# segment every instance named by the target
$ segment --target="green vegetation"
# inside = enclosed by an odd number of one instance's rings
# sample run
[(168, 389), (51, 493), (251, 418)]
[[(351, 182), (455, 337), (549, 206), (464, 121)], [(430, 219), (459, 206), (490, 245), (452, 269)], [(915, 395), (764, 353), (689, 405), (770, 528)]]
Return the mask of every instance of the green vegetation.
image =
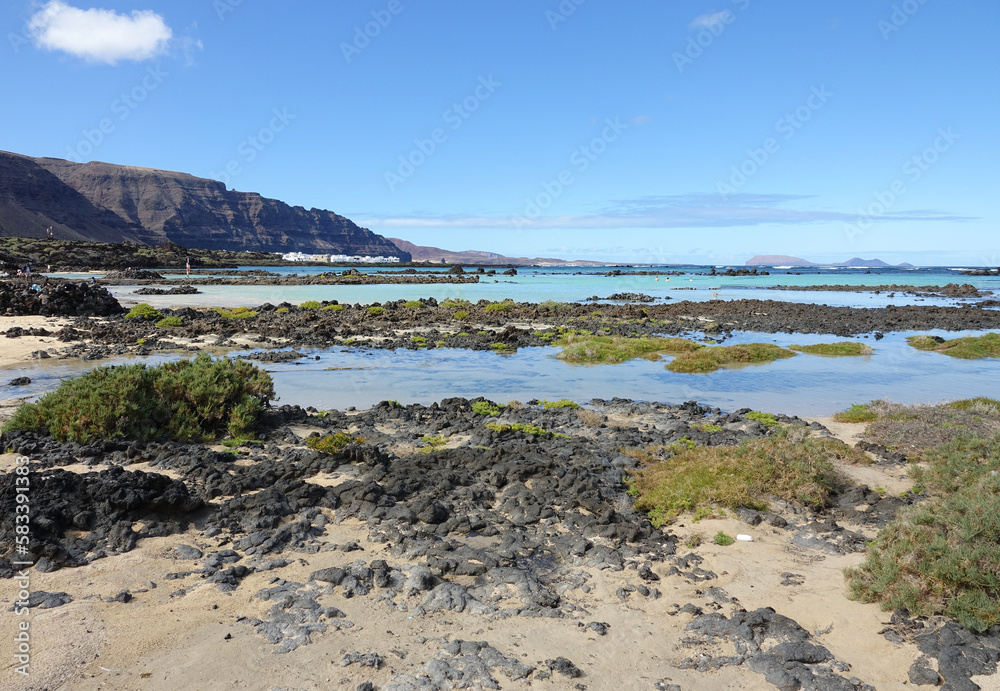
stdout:
[(157, 321), (163, 319), (163, 315), (149, 304), (141, 303), (131, 308), (129, 312), (125, 316), (126, 319), (138, 319), (146, 321)]
[(290, 312), (289, 308), (285, 307), (281, 307), (277, 309), (276, 308), (276, 313), (280, 314), (284, 314)]
[(456, 298), (448, 298), (439, 303), (439, 306), (446, 309), (465, 308), (469, 308), (472, 304), (467, 300)]
[(320, 309), (322, 305), (319, 301), (313, 300), (308, 300), (310, 301), (305, 301), (300, 304), (298, 308), (305, 310), (316, 310)]
[(1000, 358), (1000, 333), (989, 333), (978, 337), (965, 337), (941, 341), (926, 335), (911, 336), (907, 338), (907, 342), (913, 347), (920, 350), (937, 352), (961, 359)]
[(538, 403), (546, 410), (557, 409), (564, 409), (577, 410), (581, 408), (581, 406), (573, 401), (566, 399), (562, 399), (557, 401), (549, 401), (543, 400)]
[(381, 315), (385, 313), (385, 308), (378, 306), (373, 306), (368, 308), (367, 313), (373, 316), (377, 316)]
[(654, 525), (662, 526), (684, 512), (713, 511), (718, 507), (730, 509), (745, 507), (760, 510), (768, 509), (767, 497), (773, 495), (786, 500), (793, 500), (816, 509), (827, 506), (831, 493), (843, 483), (833, 468), (834, 461), (856, 464), (871, 464), (867, 456), (835, 439), (812, 437), (800, 430), (781, 429), (771, 436), (749, 440), (737, 446), (695, 446), (691, 443), (624, 451), (642, 462), (644, 467), (632, 475), (630, 493), (636, 497), (635, 509), (648, 512)]
[(755, 421), (768, 427), (778, 427), (780, 423), (778, 422), (776, 417), (774, 414), (758, 411), (752, 411), (746, 415), (747, 419)]
[(828, 356), (853, 356), (870, 355), (875, 351), (869, 346), (859, 342), (840, 342), (836, 343), (807, 345), (793, 345), (788, 347), (792, 350), (809, 354)]
[(668, 370), (679, 373), (708, 373), (724, 367), (770, 362), (795, 356), (795, 352), (772, 344), (753, 343), (742, 345), (705, 347), (680, 354), (666, 366)]
[(345, 309), (343, 305), (339, 304), (330, 304), (321, 308), (321, 311), (328, 311), (339, 312)]
[(896, 404), (886, 401), (873, 401), (867, 405), (878, 417), (865, 428), (864, 437), (867, 441), (882, 444), (889, 448), (903, 450), (911, 460), (918, 460), (921, 449), (931, 448), (967, 436), (991, 438), (1000, 432), (1000, 410), (992, 400), (981, 398), (955, 402), (937, 406), (918, 405), (910, 406)]
[(173, 316), (169, 316), (171, 317), (166, 317), (158, 321), (155, 325), (159, 328), (168, 328), (179, 327), (183, 325), (183, 321), (181, 317)]
[(258, 314), (256, 311), (252, 310), (245, 306), (241, 306), (230, 310), (222, 308), (215, 308), (215, 310), (223, 319), (247, 320), (255, 318)]
[(405, 301), (403, 307), (409, 309), (423, 309), (425, 306), (423, 302), (419, 301)]
[(99, 367), (84, 375), (63, 382), (60, 387), (34, 403), (22, 405), (3, 428), (4, 432), (21, 429), (45, 433), (61, 441), (87, 442), (94, 439), (122, 438), (143, 441), (155, 440), (162, 435), (182, 441), (205, 441), (215, 439), (226, 430), (234, 437), (252, 433), (268, 401), (274, 397), (273, 382), (267, 373), (246, 361), (226, 359), (213, 360), (205, 353), (192, 359), (176, 361), (153, 367), (139, 364), (116, 367)]
[(439, 436), (424, 435), (420, 440), (429, 446), (419, 449), (419, 452), (423, 454), (428, 454), (438, 450), (447, 444), (447, 439)]
[(955, 410), (977, 412), (988, 415), (1000, 415), (1000, 400), (993, 399), (985, 397), (976, 397), (976, 398), (953, 401), (945, 405)]
[(711, 434), (711, 433), (715, 433), (720, 432), (723, 430), (722, 426), (716, 424), (702, 423), (696, 423), (691, 425), (690, 426), (694, 429)]
[(499, 416), (503, 408), (502, 406), (498, 406), (488, 401), (478, 401), (472, 404), (472, 409), (476, 414), (489, 417), (495, 417)]
[(241, 435), (236, 437), (222, 441), (222, 445), (228, 448), (236, 448), (244, 446), (252, 440), (251, 437), (245, 435)]
[(500, 342), (494, 342), (496, 343), (491, 343), (489, 347), (494, 351), (500, 353), (505, 353), (516, 350), (515, 348), (508, 344)]
[(833, 417), (834, 421), (844, 423), (862, 423), (874, 421), (878, 418), (878, 414), (871, 409), (868, 404), (852, 404), (848, 410), (836, 413)]
[(460, 321), (464, 321), (466, 319), (470, 316), (468, 311), (462, 310), (457, 311), (453, 314), (453, 318)]
[(713, 542), (718, 545), (723, 546), (729, 546), (735, 543), (735, 539), (720, 530), (713, 538)]
[(309, 437), (306, 441), (308, 448), (314, 449), (323, 453), (332, 455), (338, 453), (352, 443), (358, 445), (362, 444), (366, 441), (365, 437), (357, 437), (352, 440), (350, 436), (347, 432), (339, 432), (325, 436)]
[(845, 570), (852, 598), (867, 602), (878, 602), (884, 610), (906, 607), (914, 614), (925, 615), (941, 612), (958, 620), (963, 626), (980, 632), (1000, 622), (1000, 542), (995, 538), (1000, 532), (1000, 435), (989, 437), (963, 436), (919, 452), (926, 467), (914, 467), (912, 475), (923, 487), (929, 498), (914, 506), (902, 509), (869, 546), (866, 559), (858, 568)]
[(507, 300), (500, 302), (494, 302), (486, 305), (483, 309), (484, 313), (502, 312), (505, 313), (510, 312), (514, 306), (513, 300)]
[(427, 338), (419, 335), (411, 336), (411, 341), (420, 346), (425, 346), (427, 342)]
[(569, 308), (569, 303), (547, 300), (537, 304), (537, 306), (540, 311), (561, 311)]
[(679, 338), (657, 338), (651, 337), (629, 338), (617, 336), (582, 336), (569, 331), (554, 342), (563, 347), (563, 351), (558, 355), (559, 359), (576, 364), (617, 364), (636, 358), (643, 358), (649, 360), (659, 360), (663, 353), (675, 354), (695, 351), (703, 347), (691, 341)]

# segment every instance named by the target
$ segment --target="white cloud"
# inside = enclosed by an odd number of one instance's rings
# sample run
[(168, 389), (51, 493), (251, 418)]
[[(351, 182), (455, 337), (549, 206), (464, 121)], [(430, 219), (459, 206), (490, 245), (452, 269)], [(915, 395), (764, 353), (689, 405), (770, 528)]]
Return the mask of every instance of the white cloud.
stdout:
[(703, 14), (695, 18), (690, 25), (690, 29), (709, 29), (716, 25), (720, 25), (724, 23), (728, 23), (732, 21), (730, 18), (731, 12), (728, 10), (721, 11)]
[(60, 0), (51, 0), (29, 19), (28, 28), (37, 46), (49, 50), (59, 50), (92, 62), (114, 64), (122, 60), (140, 61), (154, 57), (167, 49), (173, 33), (162, 17), (150, 10), (134, 11), (129, 15), (119, 14), (112, 10), (92, 8), (86, 10), (73, 7)]

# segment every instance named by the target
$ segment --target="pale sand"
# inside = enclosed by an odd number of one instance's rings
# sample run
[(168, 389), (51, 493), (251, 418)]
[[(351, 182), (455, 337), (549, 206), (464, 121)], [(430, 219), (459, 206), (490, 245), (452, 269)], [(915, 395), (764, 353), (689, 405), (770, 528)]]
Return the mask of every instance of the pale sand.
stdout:
[[(53, 336), (44, 337), (32, 336), (22, 336), (18, 338), (9, 339), (5, 338), (0, 342), (3, 346), (0, 350), (0, 369), (7, 367), (22, 365), (31, 361), (31, 352), (53, 348), (61, 348), (67, 346)], [(0, 331), (5, 331), (14, 327), (20, 327), (24, 329), (37, 328), (43, 328), (53, 333), (71, 324), (71, 320), (64, 318), (58, 318), (35, 316), (21, 316), (15, 317), (5, 316), (0, 318)]]
[[(376, 544), (365, 542), (367, 529), (357, 521), (329, 525), (323, 540), (341, 545), (356, 539), (365, 551), (282, 555), (295, 562), (283, 569), (250, 575), (233, 594), (224, 594), (195, 575), (180, 581), (163, 579), (166, 573), (200, 568), (200, 561), (176, 561), (167, 555), (175, 544), (192, 544), (209, 553), (226, 546), (218, 539), (205, 539), (194, 529), (186, 535), (144, 540), (131, 553), (102, 559), (84, 567), (32, 575), (32, 590), (69, 593), (75, 601), (58, 609), (34, 611), (30, 617), (33, 651), (31, 684), (1, 688), (45, 689), (268, 689), (272, 686), (294, 689), (352, 688), (368, 679), (381, 686), (400, 673), (416, 673), (440, 651), (443, 637), (487, 641), (500, 651), (534, 665), (561, 655), (574, 661), (588, 676), (571, 682), (561, 677), (531, 683), (540, 688), (567, 689), (582, 681), (591, 690), (645, 688), (666, 677), (684, 689), (772, 689), (761, 676), (742, 666), (708, 674), (675, 668), (686, 657), (735, 654), (731, 643), (690, 647), (683, 644), (690, 615), (667, 615), (673, 603), (708, 603), (699, 592), (710, 586), (721, 587), (745, 609), (769, 606), (797, 621), (851, 668), (849, 673), (880, 689), (906, 689), (907, 670), (919, 654), (913, 645), (893, 645), (878, 633), (890, 616), (876, 607), (847, 600), (842, 568), (859, 564), (864, 555), (831, 556), (790, 546), (787, 533), (763, 525), (753, 528), (731, 519), (712, 519), (694, 523), (682, 521), (672, 530), (682, 538), (697, 530), (709, 537), (719, 531), (751, 535), (755, 540), (722, 547), (709, 542), (694, 549), (719, 579), (693, 584), (677, 576), (664, 577), (669, 565), (654, 564), (663, 598), (651, 601), (634, 594), (625, 604), (615, 598), (617, 588), (636, 580), (634, 572), (592, 571), (593, 592), (572, 591), (567, 597), (590, 612), (580, 622), (602, 621), (611, 624), (608, 636), (600, 637), (569, 620), (521, 619), (494, 620), (467, 614), (438, 613), (416, 618), (365, 597), (345, 599), (338, 592), (320, 598), (321, 605), (339, 607), (356, 626), (350, 630), (313, 635), (313, 643), (281, 656), (237, 616), (262, 617), (271, 605), (251, 597), (277, 577), (303, 583), (315, 569), (380, 558), (399, 564)], [(343, 652), (380, 652), (387, 665), (379, 671), (339, 666)], [(12, 601), (12, 581), (0, 582), (0, 607), (6, 610)], [(126, 588), (136, 595), (129, 604), (104, 602)], [(15, 617), (3, 617), (0, 639), (11, 640)], [(802, 585), (779, 585), (785, 572), (801, 575)], [(5, 659), (0, 679), (11, 680), (12, 663)], [(197, 586), (185, 597), (170, 596), (178, 588)], [(503, 688), (521, 687), (501, 675), (497, 678)], [(396, 598), (412, 608), (421, 598)], [(14, 458), (7, 454), (0, 466), (5, 468)], [(736, 604), (721, 609), (728, 617)], [(143, 593), (151, 580), (159, 586)]]

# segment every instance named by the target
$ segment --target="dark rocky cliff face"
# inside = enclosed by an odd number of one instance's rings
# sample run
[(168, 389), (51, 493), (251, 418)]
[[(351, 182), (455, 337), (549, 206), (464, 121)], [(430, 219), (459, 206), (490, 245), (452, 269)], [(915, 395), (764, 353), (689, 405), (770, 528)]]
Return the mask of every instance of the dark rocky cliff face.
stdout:
[[(51, 218), (63, 218), (55, 236), (64, 239), (83, 239), (119, 242), (126, 239), (149, 244), (172, 242), (192, 248), (280, 252), (295, 251), (394, 256), (408, 262), (410, 256), (389, 241), (330, 211), (295, 207), (255, 194), (227, 190), (221, 182), (173, 172), (95, 162), (84, 164), (49, 158), (34, 159), (0, 152), (0, 235), (43, 236)], [(32, 184), (19, 183), (30, 169)]]
[(121, 242), (125, 240), (142, 243), (155, 242), (155, 236), (139, 225), (124, 219), (109, 210), (98, 208), (89, 199), (28, 157), (0, 152), (0, 236), (12, 236), (42, 238), (47, 237), (47, 228), (52, 227), (54, 236), (61, 239), (107, 242)]

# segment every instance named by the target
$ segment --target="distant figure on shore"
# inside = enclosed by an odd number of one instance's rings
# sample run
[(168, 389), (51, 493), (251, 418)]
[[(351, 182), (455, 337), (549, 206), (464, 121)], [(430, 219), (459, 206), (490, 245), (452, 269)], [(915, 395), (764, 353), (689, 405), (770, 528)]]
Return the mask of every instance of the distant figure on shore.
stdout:
[(96, 284), (96, 279), (95, 277), (91, 277), (90, 282), (92, 284)]

